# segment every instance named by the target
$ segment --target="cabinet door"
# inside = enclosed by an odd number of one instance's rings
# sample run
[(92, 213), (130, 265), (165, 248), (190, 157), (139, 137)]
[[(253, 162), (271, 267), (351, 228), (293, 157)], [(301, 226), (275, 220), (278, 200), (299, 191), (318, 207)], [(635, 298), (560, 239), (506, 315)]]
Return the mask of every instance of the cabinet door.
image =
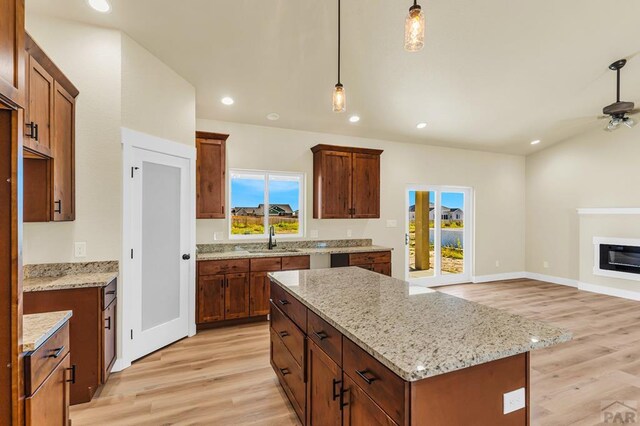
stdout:
[(220, 140), (196, 138), (197, 156), (197, 172), (196, 176), (197, 180), (197, 218), (225, 218), (225, 140)]
[(28, 75), (28, 107), (26, 111), (24, 144), (28, 147), (47, 156), (51, 156), (51, 148), (53, 116), (54, 84), (54, 79), (33, 57), (28, 56), (28, 65), (27, 69)]
[(207, 275), (198, 277), (198, 302), (197, 323), (208, 323), (223, 320), (225, 311), (225, 275)]
[(380, 156), (378, 155), (359, 153), (353, 153), (353, 206), (352, 217), (357, 218), (380, 218)]
[(102, 384), (106, 383), (116, 358), (116, 299), (110, 303), (110, 305), (102, 312), (103, 326), (103, 332), (102, 371)]
[(270, 281), (267, 275), (267, 272), (252, 272), (250, 280), (250, 316), (268, 315), (270, 311), (270, 306), (269, 302), (270, 298)]
[(391, 264), (389, 263), (378, 263), (372, 265), (372, 269), (373, 271), (384, 275), (391, 276)]
[(229, 274), (225, 275), (226, 284), (225, 295), (225, 319), (231, 319), (244, 318), (249, 316), (249, 275), (246, 273), (238, 273), (236, 274)]
[(343, 411), (343, 424), (346, 426), (367, 426), (378, 425), (389, 426), (397, 424), (368, 396), (368, 395), (345, 374), (343, 374), (344, 384), (344, 401), (345, 405)]
[(5, 99), (17, 106), (25, 107), (25, 61), (24, 54), (25, 50), (24, 27), (24, 0), (0, 0), (0, 45), (0, 100)]
[(352, 154), (348, 152), (330, 151), (326, 150), (317, 152), (314, 156), (314, 218), (350, 218), (352, 205)]
[(53, 139), (52, 143), (53, 161), (53, 221), (70, 221), (75, 219), (74, 159), (75, 107), (75, 100), (62, 86), (55, 82), (54, 86), (53, 119)]
[(56, 426), (69, 424), (69, 382), (67, 378), (70, 374), (70, 352), (65, 357), (33, 395), (29, 396), (25, 401), (25, 417), (27, 426)]
[(340, 395), (342, 388), (342, 371), (336, 363), (308, 338), (307, 341), (307, 425), (341, 425), (342, 413), (340, 403), (341, 399)]

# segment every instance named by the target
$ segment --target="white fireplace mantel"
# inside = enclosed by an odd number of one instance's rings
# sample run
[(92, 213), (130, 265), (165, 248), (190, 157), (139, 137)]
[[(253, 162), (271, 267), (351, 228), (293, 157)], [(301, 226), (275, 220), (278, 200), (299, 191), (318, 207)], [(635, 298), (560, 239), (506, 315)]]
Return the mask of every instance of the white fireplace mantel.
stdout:
[(640, 275), (621, 271), (613, 271), (600, 268), (600, 252), (599, 248), (601, 244), (606, 244), (630, 246), (640, 247), (640, 239), (617, 238), (601, 237), (593, 237), (594, 253), (594, 259), (593, 274), (601, 276), (631, 280), (636, 281), (640, 281)]

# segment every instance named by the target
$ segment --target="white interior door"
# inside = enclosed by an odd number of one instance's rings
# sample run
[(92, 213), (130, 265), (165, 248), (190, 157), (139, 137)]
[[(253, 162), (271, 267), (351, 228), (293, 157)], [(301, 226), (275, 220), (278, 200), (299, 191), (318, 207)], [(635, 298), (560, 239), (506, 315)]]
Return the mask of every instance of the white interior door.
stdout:
[(134, 147), (131, 174), (133, 182), (131, 196), (131, 232), (132, 240), (131, 265), (132, 279), (129, 283), (131, 290), (133, 314), (131, 318), (131, 360), (137, 359), (188, 335), (189, 331), (189, 273), (192, 251), (192, 244), (190, 236), (190, 161), (184, 158)]
[(434, 286), (470, 282), (472, 278), (473, 240), (473, 204), (471, 188), (444, 186), (412, 185), (407, 188), (406, 197), (406, 210), (407, 214), (406, 225), (405, 279), (413, 283)]

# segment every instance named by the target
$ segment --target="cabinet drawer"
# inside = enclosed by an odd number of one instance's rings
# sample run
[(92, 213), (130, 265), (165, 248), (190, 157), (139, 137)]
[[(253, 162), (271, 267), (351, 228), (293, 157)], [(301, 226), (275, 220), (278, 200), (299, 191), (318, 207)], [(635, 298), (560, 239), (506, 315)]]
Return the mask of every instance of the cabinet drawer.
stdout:
[(287, 257), (282, 257), (282, 270), (303, 270), (310, 269), (310, 256), (291, 256)]
[(276, 333), (271, 330), (271, 363), (279, 379), (300, 419), (304, 419), (306, 391), (305, 386), (303, 369), (298, 365), (284, 345), (282, 341)]
[(70, 354), (67, 354), (39, 388), (31, 395), (25, 398), (25, 426), (46, 426), (69, 425), (69, 406), (70, 400), (68, 370), (70, 370)]
[(70, 350), (69, 337), (69, 323), (67, 322), (36, 350), (28, 355), (24, 357), (25, 377), (25, 390), (27, 395), (32, 395), (36, 390), (63, 359)]
[(270, 325), (272, 330), (278, 335), (293, 357), (299, 366), (304, 366), (304, 335), (294, 323), (288, 318), (271, 302), (271, 320)]
[(249, 259), (229, 259), (231, 260), (208, 261), (200, 261), (198, 265), (199, 275), (210, 275), (231, 273), (248, 272), (250, 266)]
[(391, 252), (370, 252), (368, 253), (357, 253), (349, 255), (349, 264), (353, 266), (362, 264), (385, 263), (391, 263)]
[(275, 305), (293, 321), (303, 332), (306, 332), (307, 314), (307, 308), (302, 303), (297, 300), (278, 285), (271, 281), (271, 290), (270, 295), (272, 303)]
[(343, 371), (361, 388), (398, 424), (404, 424), (405, 401), (405, 388), (408, 384), (386, 367), (347, 338), (343, 336)]
[(307, 333), (310, 339), (340, 366), (342, 366), (342, 334), (312, 311), (308, 310)]
[(281, 271), (281, 257), (274, 257), (272, 258), (254, 258), (250, 259), (250, 268), (252, 272), (258, 272)]
[(106, 309), (117, 297), (117, 280), (114, 279), (110, 284), (103, 288), (102, 293), (102, 310)]

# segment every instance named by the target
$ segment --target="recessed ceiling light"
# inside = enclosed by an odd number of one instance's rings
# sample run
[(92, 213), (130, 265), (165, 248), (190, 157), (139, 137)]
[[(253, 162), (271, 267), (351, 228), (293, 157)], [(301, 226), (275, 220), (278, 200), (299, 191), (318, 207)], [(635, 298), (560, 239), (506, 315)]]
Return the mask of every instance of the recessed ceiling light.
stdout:
[(266, 117), (267, 119), (271, 121), (275, 121), (279, 119), (280, 118), (279, 114), (275, 113), (269, 113)]
[(224, 105), (230, 105), (234, 104), (234, 102), (233, 98), (227, 96), (222, 98), (221, 101)]
[(88, 3), (90, 7), (91, 7), (95, 10), (102, 13), (106, 13), (110, 11), (111, 7), (108, 1), (106, 0), (87, 0)]
[(417, 129), (424, 129), (427, 125), (427, 123), (425, 122), (420, 122), (422, 123), (418, 123), (416, 126)]
[(349, 119), (350, 122), (352, 123), (356, 123), (360, 121), (360, 117), (356, 115), (352, 115)]
[(538, 140), (535, 140), (530, 143), (532, 145), (536, 145), (540, 143), (542, 141)]

